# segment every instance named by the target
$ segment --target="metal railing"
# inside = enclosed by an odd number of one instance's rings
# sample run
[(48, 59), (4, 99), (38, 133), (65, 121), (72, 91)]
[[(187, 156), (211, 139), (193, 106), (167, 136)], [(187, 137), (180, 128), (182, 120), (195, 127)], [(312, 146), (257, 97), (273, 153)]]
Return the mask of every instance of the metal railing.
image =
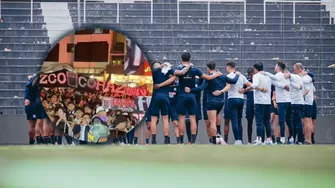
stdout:
[(179, 23), (179, 18), (180, 18), (179, 14), (180, 10), (180, 6), (179, 6), (181, 2), (207, 2), (207, 20), (209, 24), (210, 22), (210, 8), (211, 2), (219, 2), (223, 3), (226, 2), (233, 3), (231, 2), (243, 3), (244, 7), (244, 11), (243, 9), (244, 15), (244, 24), (246, 24), (246, 0), (177, 0), (177, 23)]
[[(100, 3), (98, 4), (107, 3), (111, 3), (116, 4), (116, 23), (120, 23), (120, 11), (122, 11), (120, 5), (124, 3), (134, 2), (134, 0), (106, 0), (102, 2), (91, 2), (88, 0), (72, 0), (71, 3), (77, 2), (77, 12), (78, 26), (80, 27), (81, 23), (87, 23), (87, 13), (88, 11), (87, 6), (93, 3)], [(212, 3), (243, 3), (243, 23), (246, 24), (247, 22), (247, 16), (246, 12), (247, 7), (246, 0), (177, 0), (177, 23), (180, 23), (180, 3), (197, 3), (201, 2), (202, 3), (207, 4), (207, 23), (211, 23), (211, 7)], [(264, 0), (263, 5), (263, 23), (266, 24), (267, 16), (267, 7), (268, 3), (292, 3), (293, 9), (293, 24), (296, 24), (296, 5), (301, 3), (314, 4), (318, 4), (322, 5), (327, 4), (330, 8), (328, 11), (331, 12), (331, 7), (334, 5), (334, 0), (314, 0), (316, 1), (310, 0)], [(141, 0), (141, 2), (147, 2), (150, 3), (150, 23), (153, 23), (154, 15), (154, 7), (153, 0)], [(30, 23), (34, 22), (34, 6), (35, 0), (30, 0)], [(3, 11), (2, 11), (4, 3), (12, 3), (14, 4), (21, 1), (14, 2), (16, 1), (10, 1), (0, 0), (0, 18), (2, 15)], [(332, 24), (332, 13), (329, 13), (329, 24)], [(58, 3), (54, 1), (44, 1), (47, 2)], [(82, 16), (81, 11), (84, 11)], [(68, 1), (64, 0), (63, 3)], [(138, 10), (141, 11), (147, 11), (145, 10)], [(41, 3), (41, 0), (37, 1)], [(21, 3), (27, 3), (26, 1)], [(81, 20), (83, 17), (83, 21)], [(141, 4), (147, 4), (143, 3)]]
[[(293, 7), (293, 24), (295, 24), (296, 20), (296, 15), (295, 17), (296, 11), (295, 12), (296, 6), (296, 4), (299, 3), (320, 3), (321, 6), (321, 3), (325, 3), (330, 5), (331, 7), (331, 1), (326, 0), (316, 1), (294, 0), (264, 0), (263, 6), (264, 12), (264, 24), (266, 24), (266, 15), (267, 11), (266, 7), (267, 3), (271, 3), (269, 2), (276, 3), (292, 3)], [(329, 14), (329, 24), (331, 24), (331, 14)]]

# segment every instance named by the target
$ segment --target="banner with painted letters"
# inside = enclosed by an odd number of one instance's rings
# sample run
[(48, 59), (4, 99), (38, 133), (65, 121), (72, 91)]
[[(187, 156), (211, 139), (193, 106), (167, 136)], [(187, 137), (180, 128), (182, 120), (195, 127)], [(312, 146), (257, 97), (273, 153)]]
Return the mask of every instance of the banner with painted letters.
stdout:
[(120, 110), (129, 112), (140, 113), (144, 113), (148, 110), (151, 100), (151, 96), (138, 96), (135, 100), (131, 99), (124, 99), (107, 97), (103, 97), (102, 100), (102, 105), (105, 109), (116, 110), (120, 109)]
[(76, 89), (77, 91), (95, 93), (98, 91), (101, 91), (107, 93), (111, 93), (112, 97), (120, 98), (123, 97), (129, 97), (134, 99), (138, 96), (145, 96), (149, 94), (147, 90), (147, 85), (144, 85), (136, 87), (128, 87), (124, 85), (116, 85), (109, 81), (107, 83), (87, 76), (82, 74), (80, 74), (66, 70), (62, 70), (54, 72), (47, 74), (40, 74), (40, 86), (49, 88), (60, 87), (70, 87)]

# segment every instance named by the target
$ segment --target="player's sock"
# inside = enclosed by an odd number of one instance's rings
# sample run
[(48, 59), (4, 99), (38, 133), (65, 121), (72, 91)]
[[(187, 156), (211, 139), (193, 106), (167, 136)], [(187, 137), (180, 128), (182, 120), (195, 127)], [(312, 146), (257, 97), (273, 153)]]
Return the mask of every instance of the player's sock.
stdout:
[(315, 144), (314, 133), (311, 134), (312, 144)]
[(151, 140), (152, 144), (156, 144), (156, 134), (152, 134), (152, 142)]
[(212, 136), (212, 140), (211, 138), (212, 141), (212, 144), (216, 144), (216, 136)]
[(149, 140), (151, 139), (146, 139), (146, 144), (149, 144)]
[(29, 145), (34, 145), (35, 143), (35, 139), (34, 138), (30, 138), (29, 141)]
[(41, 136), (40, 141), (41, 139), (40, 144), (43, 144), (44, 143), (43, 136)]
[(50, 142), (53, 146), (55, 143), (55, 137), (56, 136), (52, 135), (50, 137)]
[(168, 144), (170, 144), (170, 136), (168, 139)]
[(176, 137), (177, 144), (180, 144), (180, 137)]
[(287, 137), (287, 141), (289, 144), (289, 141), (291, 137)]
[(180, 135), (180, 143), (183, 144), (184, 142), (184, 135)]
[(56, 137), (57, 139), (57, 145), (62, 145), (62, 136), (58, 136)]
[(305, 137), (303, 133), (302, 135), (302, 141), (304, 144), (305, 141)]
[(228, 134), (225, 134), (224, 136), (224, 140), (227, 144), (228, 142)]
[(196, 138), (196, 134), (192, 134), (191, 137), (191, 143), (194, 144), (195, 144)]
[(169, 136), (165, 136), (164, 139), (165, 137), (164, 141), (164, 144), (168, 144)]
[(217, 129), (217, 134), (221, 135), (221, 125), (216, 125)]
[(209, 143), (212, 143), (212, 139), (210, 137), (209, 139)]
[(272, 135), (272, 142), (275, 143), (276, 139), (274, 135)]
[(42, 143), (42, 137), (41, 136), (37, 136), (36, 139), (36, 144), (39, 145)]
[(44, 145), (49, 144), (50, 141), (48, 136), (44, 136), (43, 139), (43, 144), (46, 144)]
[(134, 137), (134, 144), (136, 145), (138, 141), (138, 138), (136, 137)]

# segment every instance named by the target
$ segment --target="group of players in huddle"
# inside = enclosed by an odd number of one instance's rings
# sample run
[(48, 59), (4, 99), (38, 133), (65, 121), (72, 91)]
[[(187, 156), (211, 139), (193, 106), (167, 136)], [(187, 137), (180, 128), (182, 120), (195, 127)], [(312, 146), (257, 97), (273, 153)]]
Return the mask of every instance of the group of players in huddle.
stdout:
[[(164, 144), (170, 144), (169, 129), (170, 121), (173, 123), (177, 144), (184, 144), (185, 126), (189, 144), (195, 144), (198, 131), (198, 123), (202, 118), (202, 113), (206, 124), (207, 135), (211, 144), (226, 144), (228, 140), (229, 126), (231, 122), (236, 145), (241, 145), (243, 136), (242, 119), (245, 94), (247, 96), (246, 107), (246, 118), (248, 122), (248, 143), (256, 145), (289, 144), (314, 144), (314, 120), (316, 116), (315, 90), (313, 74), (306, 71), (300, 62), (294, 63), (294, 73), (290, 73), (284, 62), (277, 62), (275, 68), (276, 75), (263, 71), (263, 63), (257, 63), (247, 70), (247, 78), (236, 70), (235, 62), (230, 61), (226, 63), (227, 76), (216, 70), (216, 63), (212, 60), (206, 64), (208, 73), (204, 74), (191, 63), (191, 55), (186, 52), (181, 55), (182, 64), (175, 71), (166, 64), (156, 61), (152, 63), (152, 70), (154, 90), (149, 109), (146, 113), (147, 132), (146, 137), (146, 144), (149, 144), (151, 134), (151, 144), (157, 144), (156, 137), (156, 129), (161, 115), (165, 136)], [(221, 134), (221, 117), (220, 113), (224, 108), (224, 140)], [(257, 139), (252, 142), (252, 126), (255, 117)], [(274, 125), (277, 120), (279, 126)]]

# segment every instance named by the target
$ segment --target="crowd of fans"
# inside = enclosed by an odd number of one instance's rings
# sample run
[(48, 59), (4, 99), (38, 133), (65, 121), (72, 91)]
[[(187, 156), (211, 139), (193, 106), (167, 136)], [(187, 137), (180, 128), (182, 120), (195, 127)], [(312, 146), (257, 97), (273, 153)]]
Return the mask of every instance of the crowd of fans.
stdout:
[[(77, 91), (71, 88), (43, 88), (41, 91), (42, 104), (50, 120), (50, 125), (56, 127), (52, 129), (50, 135), (57, 137), (64, 134), (68, 144), (73, 144), (73, 138), (80, 140), (81, 145), (89, 142), (88, 133), (94, 124), (103, 124), (111, 130), (116, 130), (120, 132), (127, 133), (135, 127), (138, 122), (138, 120), (132, 113), (121, 111), (121, 109), (117, 110), (105, 109), (102, 104), (103, 97), (109, 97), (108, 93), (98, 92), (94, 93), (82, 92)], [(122, 143), (126, 142), (131, 143), (132, 135), (127, 140), (125, 136), (122, 136), (112, 142), (119, 141)], [(61, 141), (57, 140), (56, 143), (61, 144)], [(129, 134), (133, 134), (132, 130)]]

